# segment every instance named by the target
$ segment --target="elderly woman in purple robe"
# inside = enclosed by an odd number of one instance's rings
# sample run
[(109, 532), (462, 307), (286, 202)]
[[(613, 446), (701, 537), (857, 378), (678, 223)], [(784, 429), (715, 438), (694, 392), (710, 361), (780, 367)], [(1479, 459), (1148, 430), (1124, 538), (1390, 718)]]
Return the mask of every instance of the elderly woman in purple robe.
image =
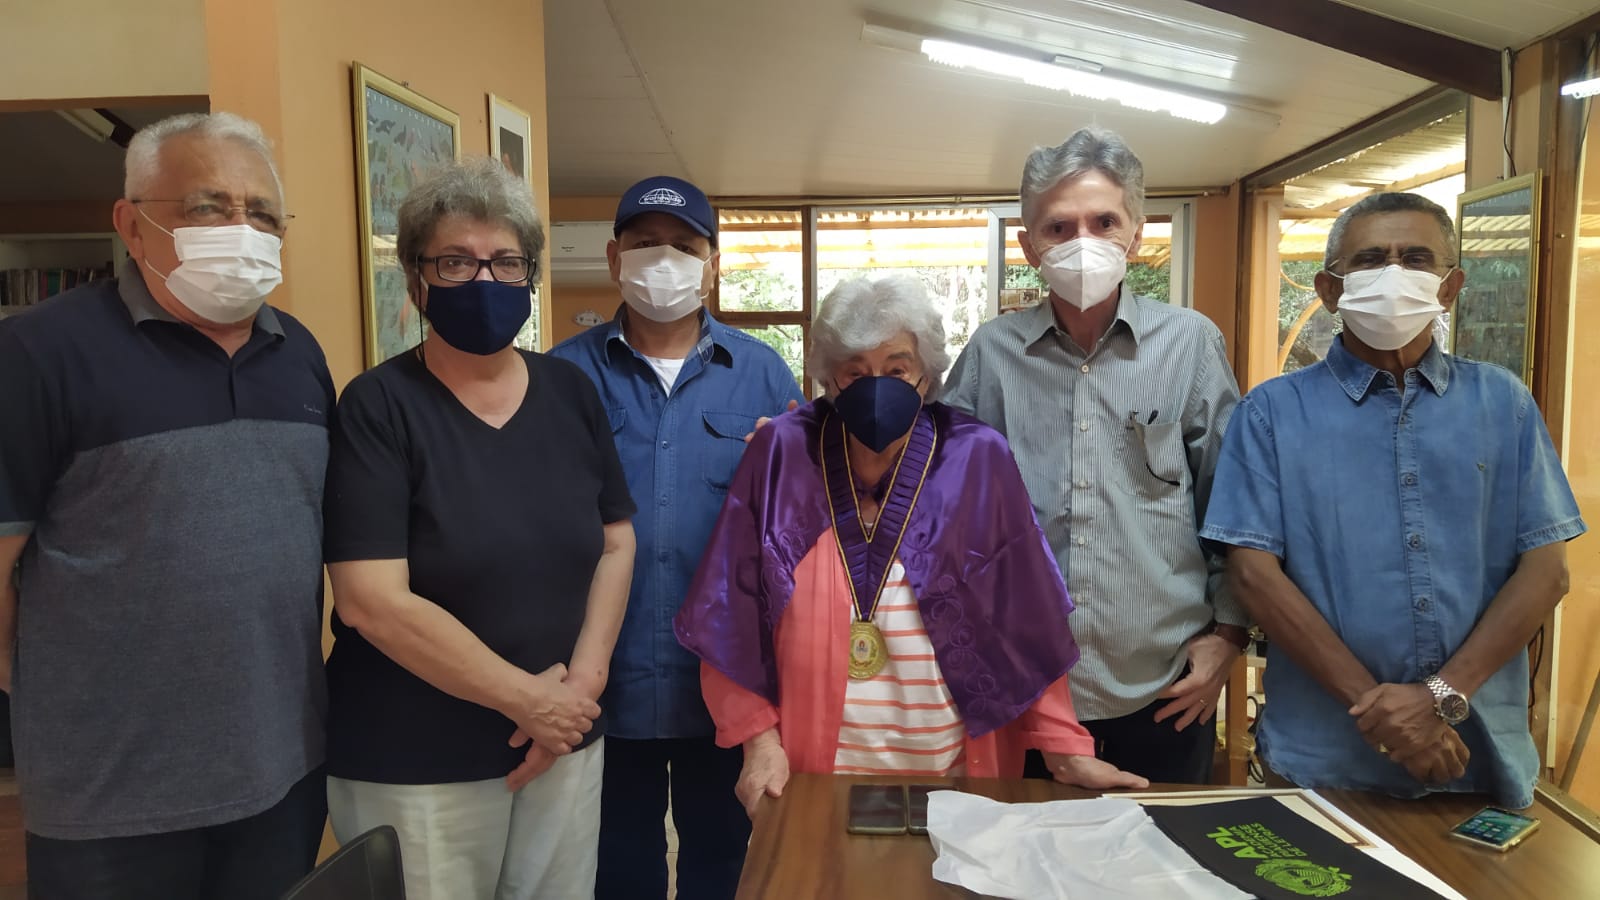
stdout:
[(722, 746), (744, 746), (744, 766), (736, 791), (752, 815), (762, 796), (779, 796), (792, 771), (847, 774), (1020, 777), (1026, 749), (1039, 749), (1057, 780), (1090, 788), (1145, 787), (1148, 782), (1095, 758), (1093, 739), (1074, 714), (1066, 674), (1079, 656), (1067, 619), (1073, 607), (1004, 438), (982, 422), (936, 402), (949, 361), (940, 315), (915, 279), (897, 277), (845, 282), (828, 295), (814, 327), (807, 374), (825, 386), (825, 397), (759, 428), (744, 457), (676, 625), (679, 641), (702, 659), (702, 689)]

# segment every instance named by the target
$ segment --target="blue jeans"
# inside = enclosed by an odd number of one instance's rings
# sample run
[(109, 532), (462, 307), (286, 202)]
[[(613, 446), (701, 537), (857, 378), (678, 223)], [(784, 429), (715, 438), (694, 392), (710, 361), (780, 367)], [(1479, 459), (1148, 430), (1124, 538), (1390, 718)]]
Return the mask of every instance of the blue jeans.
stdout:
[(667, 896), (667, 846), (664, 822), (670, 793), (673, 818), (678, 837), (676, 896), (682, 900), (731, 900), (736, 891), (751, 831), (749, 819), (733, 792), (743, 763), (742, 749), (718, 749), (711, 738), (631, 740), (608, 736), (602, 796), (596, 900), (660, 900)]

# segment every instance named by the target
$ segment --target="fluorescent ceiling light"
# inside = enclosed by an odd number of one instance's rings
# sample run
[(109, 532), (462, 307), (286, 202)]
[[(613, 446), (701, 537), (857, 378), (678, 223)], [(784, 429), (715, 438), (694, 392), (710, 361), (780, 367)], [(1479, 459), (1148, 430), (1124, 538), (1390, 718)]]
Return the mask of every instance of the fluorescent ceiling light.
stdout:
[(1114, 100), (1128, 107), (1145, 111), (1164, 112), (1177, 118), (1214, 125), (1227, 114), (1228, 108), (1223, 104), (1193, 96), (1140, 84), (1092, 72), (938, 39), (922, 39), (919, 50), (932, 61), (958, 68), (968, 68), (1022, 81), (1030, 85), (1068, 92), (1073, 95), (1098, 100)]
[(1600, 78), (1590, 78), (1581, 81), (1573, 82), (1563, 85), (1561, 89), (1561, 95), (1579, 99), (1589, 97), (1600, 93)]

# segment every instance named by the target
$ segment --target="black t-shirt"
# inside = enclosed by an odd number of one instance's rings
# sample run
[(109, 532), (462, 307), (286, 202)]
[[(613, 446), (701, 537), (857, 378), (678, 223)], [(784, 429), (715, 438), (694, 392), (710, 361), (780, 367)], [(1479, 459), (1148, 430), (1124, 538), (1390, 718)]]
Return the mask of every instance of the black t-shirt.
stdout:
[[(409, 352), (353, 379), (340, 399), (334, 425), (325, 504), (327, 562), (406, 558), (412, 592), (441, 606), (505, 659), (532, 674), (569, 661), (585, 616), (589, 587), (603, 548), (603, 525), (629, 518), (635, 513), (604, 409), (590, 380), (570, 362), (524, 352), (530, 383), (522, 405), (502, 428), (494, 429), (471, 412)], [(516, 725), (497, 711), (452, 697), (408, 672), (339, 620), (336, 606), (333, 627), (336, 641), (328, 663), (329, 692), (328, 773), (337, 777), (395, 784), (451, 783), (504, 777), (527, 753), (506, 745)], [(597, 722), (585, 743), (599, 738), (604, 722)]]

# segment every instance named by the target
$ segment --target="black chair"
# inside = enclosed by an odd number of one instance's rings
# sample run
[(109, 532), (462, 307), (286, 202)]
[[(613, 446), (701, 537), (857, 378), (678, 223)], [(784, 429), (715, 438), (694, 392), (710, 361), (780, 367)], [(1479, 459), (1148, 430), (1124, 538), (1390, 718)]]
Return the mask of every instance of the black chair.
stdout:
[(384, 825), (368, 831), (343, 846), (285, 894), (281, 900), (406, 900), (398, 834), (392, 826)]

